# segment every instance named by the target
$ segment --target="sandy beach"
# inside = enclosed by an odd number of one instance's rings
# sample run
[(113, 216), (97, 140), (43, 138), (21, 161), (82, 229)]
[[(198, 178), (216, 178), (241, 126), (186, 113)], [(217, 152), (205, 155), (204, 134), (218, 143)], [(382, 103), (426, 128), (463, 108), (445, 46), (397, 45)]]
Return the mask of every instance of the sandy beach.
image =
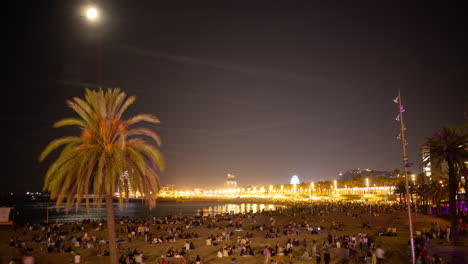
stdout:
[[(315, 258), (302, 258), (304, 251), (311, 252), (312, 243), (314, 239), (319, 249), (330, 233), (333, 237), (346, 236), (351, 237), (366, 234), (375, 245), (380, 245), (385, 252), (385, 263), (410, 263), (408, 242), (409, 236), (407, 214), (406, 210), (393, 210), (370, 213), (357, 209), (348, 209), (344, 212), (331, 206), (329, 211), (316, 212), (313, 216), (307, 207), (279, 212), (267, 212), (251, 214), (199, 218), (203, 225), (193, 225), (192, 217), (170, 220), (163, 224), (149, 224), (149, 234), (153, 237), (168, 237), (168, 229), (180, 228), (182, 234), (191, 234), (193, 238), (177, 238), (173, 241), (151, 244), (145, 241), (145, 237), (136, 235), (129, 243), (127, 231), (128, 223), (116, 221), (120, 247), (119, 255), (125, 255), (126, 250), (143, 252), (143, 263), (158, 263), (171, 247), (180, 251), (186, 242), (193, 242), (194, 249), (186, 250), (189, 259), (194, 260), (198, 254), (203, 263), (229, 263), (234, 257), (237, 263), (264, 263), (263, 249), (266, 245), (273, 248), (278, 244), (285, 246), (289, 239), (296, 239), (302, 243), (293, 247), (293, 257), (285, 256), (284, 263), (317, 263)], [(107, 250), (107, 245), (98, 243), (102, 239), (106, 239), (107, 235), (106, 224), (103, 225), (103, 230), (97, 230), (97, 223), (83, 224), (84, 232), (79, 225), (70, 223), (60, 226), (59, 230), (66, 233), (65, 248), (72, 247), (73, 253), (62, 253), (55, 251), (48, 253), (45, 241), (33, 243), (33, 236), (44, 237), (45, 231), (40, 229), (24, 231), (24, 227), (17, 227), (16, 238), (24, 242), (29, 251), (9, 246), (10, 239), (16, 236), (12, 227), (0, 227), (0, 263), (8, 263), (12, 259), (17, 259), (17, 263), (21, 263), (22, 255), (32, 255), (36, 263), (71, 263), (76, 251), (81, 254), (81, 263), (97, 264), (109, 262), (109, 256), (98, 256), (98, 252)], [(433, 238), (427, 245), (427, 250), (430, 255), (437, 253), (445, 261), (452, 264), (465, 263), (468, 258), (466, 236), (460, 236), (462, 246), (457, 247), (449, 245), (445, 239)], [(415, 233), (423, 233), (431, 228), (431, 224), (438, 222), (443, 231), (448, 224), (445, 219), (415, 214), (413, 220)], [(255, 256), (240, 256), (235, 249), (231, 256), (219, 258), (216, 253), (225, 246), (237, 247), (241, 239), (247, 236)], [(85, 233), (88, 238), (96, 237), (96, 241), (90, 240), (92, 248), (75, 247), (70, 238), (84, 237)], [(333, 242), (330, 249), (331, 263), (340, 263), (343, 248), (338, 248)], [(378, 236), (379, 231), (383, 231), (390, 227), (396, 229), (397, 236)], [(206, 240), (210, 235), (224, 237), (215, 245), (207, 245)], [(306, 229), (305, 225), (311, 228), (321, 227), (320, 234), (313, 234)], [(170, 257), (165, 259), (170, 263), (182, 263), (180, 258)], [(271, 227), (277, 237), (265, 238)], [(224, 235), (226, 228), (233, 232), (228, 241)], [(358, 249), (356, 259), (360, 259), (365, 252)], [(371, 228), (363, 228), (363, 223), (369, 224)], [(348, 263), (367, 263), (362, 261)]]

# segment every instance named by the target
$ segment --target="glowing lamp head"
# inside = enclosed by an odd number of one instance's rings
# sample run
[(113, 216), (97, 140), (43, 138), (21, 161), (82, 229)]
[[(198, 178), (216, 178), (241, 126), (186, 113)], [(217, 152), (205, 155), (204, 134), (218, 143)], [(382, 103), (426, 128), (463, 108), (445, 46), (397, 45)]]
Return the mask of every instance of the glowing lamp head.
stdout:
[(88, 20), (93, 21), (97, 20), (99, 15), (99, 14), (98, 10), (94, 7), (88, 7), (86, 10), (86, 16)]

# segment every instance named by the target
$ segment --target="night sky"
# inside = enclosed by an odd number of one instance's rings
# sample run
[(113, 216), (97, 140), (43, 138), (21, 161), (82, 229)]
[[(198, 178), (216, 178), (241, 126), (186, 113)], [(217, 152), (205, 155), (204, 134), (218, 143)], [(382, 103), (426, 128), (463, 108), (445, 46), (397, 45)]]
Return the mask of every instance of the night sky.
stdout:
[(411, 170), (421, 172), (420, 146), (423, 140), (445, 124), (457, 126), (463, 123), (464, 103), (468, 101), (467, 28), (466, 10), (461, 8), (449, 9), (443, 6), (376, 6), (370, 7), (297, 5), (293, 8), (279, 5), (245, 5), (236, 1), (230, 6), (220, 6), (221, 2), (189, 1), (170, 6), (159, 1), (106, 1), (100, 5), (103, 17), (99, 24), (89, 25), (79, 13), (86, 1), (24, 1), (8, 8), (7, 36), (2, 39), (7, 45), (7, 94), (3, 122), (4, 140), (7, 144), (6, 161), (0, 192), (41, 191), (45, 172), (52, 159), (38, 164), (39, 153), (51, 140), (79, 132), (68, 128), (53, 129), (52, 124), (60, 119), (76, 115), (64, 103), (75, 96), (83, 97), (85, 87), (95, 88), (98, 81), (99, 42), (102, 50), (102, 80), (104, 87), (119, 87), (138, 98), (126, 117), (140, 113), (154, 114), (161, 119), (161, 125), (153, 127), (163, 139), (161, 150), (167, 159), (167, 170), (160, 175), (162, 184), (174, 184), (178, 187), (221, 188), (228, 172), (234, 173), (240, 185), (287, 184), (292, 175), (298, 175), (303, 182), (337, 178), (340, 171), (358, 168), (392, 171), (402, 167), (401, 144), (395, 137), (400, 126), (394, 119), (399, 109), (393, 101), (400, 88), (406, 112), (409, 160), (415, 163)]

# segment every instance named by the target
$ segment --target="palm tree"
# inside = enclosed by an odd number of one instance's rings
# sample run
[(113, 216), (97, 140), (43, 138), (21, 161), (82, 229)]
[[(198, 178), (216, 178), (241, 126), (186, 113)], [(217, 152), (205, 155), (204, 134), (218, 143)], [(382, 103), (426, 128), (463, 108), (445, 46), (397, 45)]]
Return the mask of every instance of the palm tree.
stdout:
[(457, 243), (458, 226), (457, 207), (456, 209), (457, 202), (456, 200), (459, 187), (460, 177), (464, 172), (465, 168), (463, 163), (466, 159), (468, 151), (468, 134), (464, 130), (466, 124), (458, 128), (453, 128), (445, 125), (440, 131), (432, 136), (427, 138), (423, 145), (424, 146), (429, 148), (431, 157), (423, 162), (424, 165), (439, 166), (446, 161), (448, 168), (449, 192), (449, 209), (451, 221), (451, 231), (454, 243)]
[(358, 175), (354, 176), (350, 182), (351, 183), (353, 184), (348, 184), (348, 186), (353, 187), (357, 186), (359, 187), (363, 187), (364, 185), (364, 179), (361, 175)]
[[(401, 204), (403, 204), (403, 195), (406, 194), (406, 190), (405, 181), (401, 180), (396, 184), (394, 191), (395, 196), (397, 193), (399, 196), (400, 205)], [(405, 204), (407, 203), (406, 198), (406, 196), (404, 196), (405, 198)]]
[(147, 199), (143, 199), (150, 208), (154, 208), (156, 201), (155, 196), (159, 190), (159, 179), (157, 173), (165, 168), (165, 163), (162, 155), (146, 138), (154, 140), (158, 146), (162, 143), (157, 134), (147, 128), (133, 128), (133, 125), (142, 121), (156, 124), (160, 123), (156, 117), (146, 114), (138, 115), (123, 121), (122, 116), (125, 111), (135, 100), (134, 96), (129, 97), (118, 89), (112, 89), (95, 91), (86, 89), (85, 100), (76, 97), (71, 100), (67, 100), (67, 104), (78, 114), (80, 118), (68, 118), (55, 123), (53, 127), (78, 126), (81, 131), (81, 135), (60, 138), (52, 141), (40, 155), (39, 160), (43, 161), (53, 150), (64, 146), (58, 158), (50, 166), (45, 176), (44, 190), (50, 192), (51, 199), (56, 199), (58, 211), (63, 201), (66, 201), (66, 212), (76, 203), (76, 211), (81, 201), (85, 198), (88, 214), (90, 209), (90, 194), (94, 194), (93, 203), (100, 207), (105, 197), (109, 237), (110, 257), (110, 263), (117, 263), (117, 253), (114, 214), (113, 209), (113, 197), (118, 188), (125, 195), (119, 195), (120, 206), (121, 210), (124, 197), (128, 198), (130, 189), (139, 191)]
[(447, 198), (448, 196), (448, 191), (447, 180), (445, 179), (440, 178), (436, 178), (433, 176), (432, 180), (430, 183), (430, 190), (429, 192), (433, 201), (436, 205), (436, 211), (437, 215), (441, 215), (441, 202)]

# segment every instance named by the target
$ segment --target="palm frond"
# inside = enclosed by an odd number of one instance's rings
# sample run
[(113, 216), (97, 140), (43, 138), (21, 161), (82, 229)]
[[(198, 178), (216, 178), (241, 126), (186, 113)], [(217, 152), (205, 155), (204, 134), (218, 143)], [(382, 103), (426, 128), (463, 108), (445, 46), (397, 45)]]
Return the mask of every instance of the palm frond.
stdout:
[(148, 122), (156, 124), (159, 124), (160, 122), (158, 118), (154, 116), (147, 114), (142, 114), (135, 116), (127, 120), (127, 122), (126, 122), (129, 126), (139, 122)]
[(129, 106), (135, 102), (136, 98), (135, 96), (130, 96), (123, 104), (116, 116), (116, 118), (120, 119), (121, 118), (123, 114)]
[(156, 133), (151, 130), (144, 128), (139, 128), (135, 129), (132, 129), (127, 132), (127, 136), (134, 136), (143, 135), (147, 136), (151, 138), (156, 142), (158, 146), (160, 146), (162, 142), (160, 138)]
[(51, 142), (49, 144), (40, 155), (39, 160), (40, 162), (44, 160), (51, 152), (63, 145), (66, 144), (72, 143), (77, 141), (80, 139), (77, 137), (65, 137), (58, 139), (54, 140)]
[(53, 124), (53, 127), (56, 128), (62, 127), (65, 126), (72, 126), (76, 125), (82, 127), (86, 127), (86, 123), (79, 119), (73, 118), (68, 118), (59, 121)]

